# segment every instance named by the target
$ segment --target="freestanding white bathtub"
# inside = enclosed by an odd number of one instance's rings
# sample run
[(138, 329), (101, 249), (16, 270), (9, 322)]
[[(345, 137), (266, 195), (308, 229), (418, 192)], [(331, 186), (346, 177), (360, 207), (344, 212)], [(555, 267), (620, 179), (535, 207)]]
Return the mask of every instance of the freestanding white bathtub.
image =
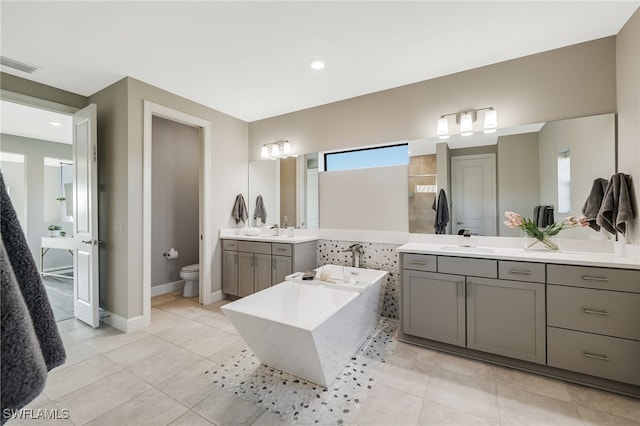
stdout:
[[(325, 271), (329, 271), (331, 278), (326, 283), (318, 280), (302, 281), (295, 273), (289, 280), (220, 307), (261, 363), (326, 387), (333, 381), (362, 345), (378, 323), (386, 284), (386, 271), (325, 265)], [(353, 274), (350, 282), (345, 283), (343, 279), (343, 269)]]

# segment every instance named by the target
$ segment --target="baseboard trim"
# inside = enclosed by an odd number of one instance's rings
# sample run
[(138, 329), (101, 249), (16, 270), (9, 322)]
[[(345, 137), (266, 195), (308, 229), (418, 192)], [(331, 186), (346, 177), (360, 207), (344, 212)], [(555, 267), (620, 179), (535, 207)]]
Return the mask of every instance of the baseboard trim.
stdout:
[(101, 313), (100, 321), (106, 324), (123, 332), (129, 333), (143, 328), (149, 325), (145, 320), (144, 316), (139, 316), (128, 319), (105, 310), (104, 309)]
[(151, 297), (153, 297), (169, 293), (176, 291), (182, 291), (184, 288), (184, 280), (180, 280), (172, 282), (154, 286), (151, 287)]
[(214, 303), (220, 301), (224, 299), (224, 295), (222, 291), (220, 290), (216, 291), (211, 293), (211, 297), (212, 303)]

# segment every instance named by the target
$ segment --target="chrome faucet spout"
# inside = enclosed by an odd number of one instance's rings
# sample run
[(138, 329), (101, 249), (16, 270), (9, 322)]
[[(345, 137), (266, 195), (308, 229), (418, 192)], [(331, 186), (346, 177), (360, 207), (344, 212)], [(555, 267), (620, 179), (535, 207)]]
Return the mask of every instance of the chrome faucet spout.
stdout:
[(361, 255), (364, 254), (364, 250), (361, 244), (356, 243), (356, 244), (351, 245), (348, 249), (342, 250), (342, 252), (351, 252), (352, 254), (352, 267), (358, 268), (360, 267)]

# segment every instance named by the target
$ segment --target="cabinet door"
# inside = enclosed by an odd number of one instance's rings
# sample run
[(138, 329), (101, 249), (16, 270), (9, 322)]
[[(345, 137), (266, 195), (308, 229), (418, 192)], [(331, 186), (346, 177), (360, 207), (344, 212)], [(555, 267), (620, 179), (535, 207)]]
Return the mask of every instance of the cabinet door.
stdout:
[(403, 332), (407, 334), (465, 347), (465, 308), (464, 287), (465, 277), (461, 276), (408, 270), (403, 270), (402, 294), (403, 300)]
[(467, 347), (474, 349), (533, 362), (546, 363), (545, 330), (545, 284), (467, 277)]
[(265, 254), (254, 254), (254, 291), (256, 292), (270, 287), (272, 282), (272, 275), (271, 260), (272, 256)]
[(242, 252), (238, 252), (238, 272), (239, 296), (243, 297), (252, 294), (254, 291), (254, 257), (253, 253)]
[(285, 256), (272, 256), (272, 284), (274, 285), (285, 281), (285, 277), (293, 272), (292, 269), (292, 258)]
[(238, 254), (236, 251), (224, 250), (223, 253), (222, 276), (222, 289), (223, 293), (234, 295), (234, 296), (238, 296)]

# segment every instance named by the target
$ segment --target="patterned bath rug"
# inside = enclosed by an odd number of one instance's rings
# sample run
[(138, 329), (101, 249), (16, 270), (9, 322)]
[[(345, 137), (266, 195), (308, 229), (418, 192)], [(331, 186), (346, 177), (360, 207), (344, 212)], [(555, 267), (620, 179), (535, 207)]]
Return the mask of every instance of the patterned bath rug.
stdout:
[(373, 385), (375, 368), (385, 362), (385, 358), (393, 353), (397, 342), (394, 336), (398, 326), (398, 320), (381, 318), (377, 326), (362, 346), (328, 388), (316, 384), (262, 364), (249, 349), (241, 351), (205, 374), (211, 377), (214, 384), (279, 416), (288, 423), (306, 425), (342, 425), (345, 418), (359, 408), (361, 403)]

